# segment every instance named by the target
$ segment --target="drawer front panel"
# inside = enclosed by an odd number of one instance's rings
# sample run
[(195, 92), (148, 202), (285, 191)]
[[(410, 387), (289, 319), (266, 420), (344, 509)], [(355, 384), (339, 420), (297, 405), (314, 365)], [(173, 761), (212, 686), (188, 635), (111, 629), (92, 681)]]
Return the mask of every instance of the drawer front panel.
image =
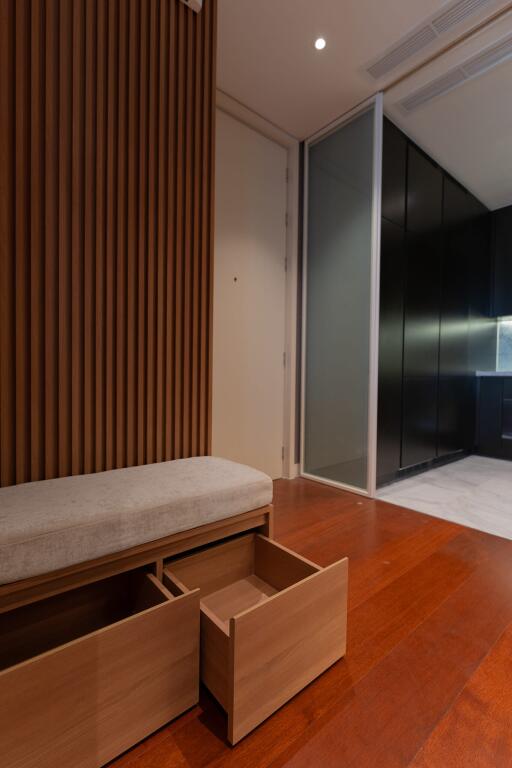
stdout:
[(348, 562), (345, 558), (277, 594), (266, 602), (232, 619), (230, 623), (232, 689), (228, 710), (228, 737), (233, 745), (346, 653), (346, 644)]
[(192, 592), (157, 606), (0, 673), (0, 720), (2, 724), (0, 743), (3, 765), (12, 768), (99, 768), (198, 701), (199, 593)]

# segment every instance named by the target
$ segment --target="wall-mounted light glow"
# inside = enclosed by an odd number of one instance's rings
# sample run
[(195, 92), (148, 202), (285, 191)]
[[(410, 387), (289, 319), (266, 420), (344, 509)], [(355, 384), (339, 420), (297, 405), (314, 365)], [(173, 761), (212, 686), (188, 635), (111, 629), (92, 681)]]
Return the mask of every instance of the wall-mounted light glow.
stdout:
[(315, 42), (315, 48), (318, 50), (322, 50), (326, 47), (326, 43), (325, 39), (320, 37)]

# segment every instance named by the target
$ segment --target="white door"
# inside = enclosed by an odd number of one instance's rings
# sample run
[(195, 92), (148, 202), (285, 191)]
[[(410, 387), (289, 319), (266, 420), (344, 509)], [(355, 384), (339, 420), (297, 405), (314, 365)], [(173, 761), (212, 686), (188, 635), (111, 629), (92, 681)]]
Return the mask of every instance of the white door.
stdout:
[(217, 110), (216, 143), (216, 216), (214, 266), (212, 434), (212, 453), (262, 470), (274, 478), (281, 477), (284, 416), (285, 283), (286, 229), (286, 180), (287, 150), (228, 115)]

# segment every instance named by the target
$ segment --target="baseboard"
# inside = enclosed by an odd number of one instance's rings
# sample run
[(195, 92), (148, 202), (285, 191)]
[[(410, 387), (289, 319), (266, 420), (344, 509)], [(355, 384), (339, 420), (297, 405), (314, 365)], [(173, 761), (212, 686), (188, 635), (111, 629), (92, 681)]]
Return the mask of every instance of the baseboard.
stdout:
[(475, 452), (471, 450), (461, 450), (442, 457), (438, 457), (422, 463), (401, 469), (397, 472), (390, 475), (384, 476), (378, 479), (378, 490), (396, 482), (425, 472), (454, 462), (463, 459)]

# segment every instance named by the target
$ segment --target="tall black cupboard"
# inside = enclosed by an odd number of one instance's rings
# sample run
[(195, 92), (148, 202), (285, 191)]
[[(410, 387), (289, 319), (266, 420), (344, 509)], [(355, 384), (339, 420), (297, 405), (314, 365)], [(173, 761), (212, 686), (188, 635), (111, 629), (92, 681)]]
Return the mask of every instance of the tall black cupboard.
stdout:
[(381, 249), (378, 439), (377, 460), (378, 484), (384, 484), (411, 468), (449, 459), (457, 453), (472, 450), (475, 441), (476, 389), (475, 370), (489, 368), (495, 349), (495, 321), (490, 319), (490, 299), (491, 271), (488, 210), (386, 118), (384, 126)]

